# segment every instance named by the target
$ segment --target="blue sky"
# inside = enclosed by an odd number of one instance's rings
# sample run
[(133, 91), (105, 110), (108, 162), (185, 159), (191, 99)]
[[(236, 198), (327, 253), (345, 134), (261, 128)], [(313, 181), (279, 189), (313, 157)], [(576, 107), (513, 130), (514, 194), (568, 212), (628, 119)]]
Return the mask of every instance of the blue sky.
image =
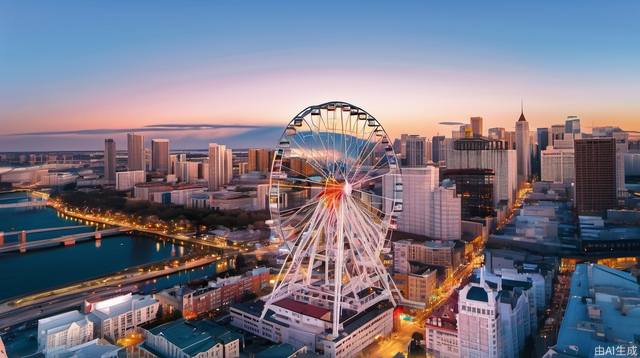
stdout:
[[(164, 123), (255, 124), (282, 127), (300, 108), (334, 99), (351, 101), (375, 115), (395, 135), (406, 131), (430, 135), (451, 130), (436, 124), (445, 120), (463, 121), (476, 114), (485, 117), (485, 126), (513, 127), (523, 97), (532, 128), (560, 122), (568, 115), (579, 114), (586, 123), (618, 125), (639, 131), (640, 55), (640, 1), (601, 2), (589, 1), (490, 2), (360, 1), (341, 2), (279, 1), (135, 1), (0, 1), (0, 125), (3, 134), (44, 131), (134, 127)], [(24, 137), (1, 146), (29, 145), (31, 139)], [(212, 138), (233, 145), (233, 138)]]

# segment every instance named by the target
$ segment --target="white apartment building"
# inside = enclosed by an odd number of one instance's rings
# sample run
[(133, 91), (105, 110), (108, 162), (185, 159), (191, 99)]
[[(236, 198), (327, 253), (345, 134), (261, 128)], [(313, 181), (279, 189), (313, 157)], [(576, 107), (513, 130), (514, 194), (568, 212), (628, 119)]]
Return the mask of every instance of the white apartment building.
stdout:
[(265, 338), (277, 343), (288, 343), (295, 347), (307, 346), (308, 350), (322, 352), (322, 356), (329, 357), (348, 358), (352, 357), (374, 341), (376, 337), (389, 335), (393, 329), (393, 307), (389, 301), (381, 301), (340, 323), (340, 334), (336, 339), (326, 332), (332, 328), (330, 309), (296, 301), (288, 297), (275, 303), (273, 310), (269, 310), (263, 320), (259, 319), (265, 302), (257, 301), (246, 303), (237, 303), (231, 306), (231, 324), (251, 333)]
[(141, 325), (152, 321), (156, 319), (159, 307), (159, 302), (150, 296), (134, 295), (130, 293), (94, 303), (89, 307), (88, 314), (89, 319), (96, 325), (96, 331), (101, 338), (107, 338), (114, 341), (130, 333), (137, 327)]
[[(402, 175), (402, 200), (403, 210), (397, 221), (398, 230), (405, 232), (442, 240), (456, 240), (461, 238), (461, 198), (456, 195), (455, 186), (445, 183), (445, 186), (439, 187), (439, 167), (432, 165), (418, 168), (404, 168)], [(383, 176), (383, 192), (385, 197), (393, 197), (393, 192), (396, 188), (395, 176)], [(389, 202), (384, 205), (391, 205)]]
[(501, 357), (512, 358), (519, 357), (525, 345), (526, 340), (537, 328), (536, 296), (532, 281), (528, 278), (507, 271), (503, 277), (484, 272), (484, 267), (479, 270), (480, 280), (469, 284), (460, 292), (458, 322), (459, 351), (462, 357), (472, 356), (483, 357)]
[(461, 204), (461, 199), (456, 193), (456, 188), (454, 183), (449, 180), (445, 180), (440, 187), (435, 188), (433, 192), (432, 209), (432, 228), (429, 236), (436, 239), (447, 240), (457, 240), (461, 238), (462, 232), (462, 228), (461, 217), (462, 213)]
[(556, 183), (571, 183), (575, 182), (575, 172), (574, 149), (557, 149), (548, 145), (547, 149), (541, 151), (541, 177), (542, 181), (548, 181)]
[(42, 175), (38, 184), (42, 186), (61, 186), (69, 184), (75, 182), (78, 176), (70, 173), (64, 172), (50, 172)]
[(474, 357), (491, 358), (499, 356), (498, 346), (499, 336), (499, 327), (500, 319), (498, 311), (498, 292), (489, 286), (482, 277), (479, 284), (471, 283), (465, 286), (459, 293), (458, 312), (457, 320), (458, 330), (458, 342), (459, 352), (461, 357)]
[(38, 351), (43, 353), (47, 357), (53, 357), (65, 350), (70, 348), (93, 340), (94, 328), (93, 323), (83, 314), (76, 310), (38, 320)]
[(120, 191), (124, 191), (133, 189), (136, 184), (140, 183), (144, 183), (146, 179), (145, 172), (144, 170), (136, 170), (134, 171), (130, 171), (116, 172), (116, 190)]

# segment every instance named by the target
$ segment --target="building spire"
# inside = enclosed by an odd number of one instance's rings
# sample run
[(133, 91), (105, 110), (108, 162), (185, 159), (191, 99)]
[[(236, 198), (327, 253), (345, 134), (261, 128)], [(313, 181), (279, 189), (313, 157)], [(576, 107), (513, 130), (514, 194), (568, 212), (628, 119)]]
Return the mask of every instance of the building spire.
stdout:
[(523, 112), (523, 101), (521, 97), (521, 114), (518, 120), (519, 122), (522, 121), (526, 121), (526, 119)]

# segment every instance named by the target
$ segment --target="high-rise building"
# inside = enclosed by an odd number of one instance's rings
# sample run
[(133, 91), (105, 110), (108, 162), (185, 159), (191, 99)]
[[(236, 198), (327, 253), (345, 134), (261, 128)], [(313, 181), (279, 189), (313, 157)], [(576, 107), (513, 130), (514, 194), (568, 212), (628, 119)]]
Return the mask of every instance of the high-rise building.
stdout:
[(460, 126), (458, 131), (452, 131), (452, 138), (455, 139), (468, 138), (473, 137), (473, 130), (471, 124), (464, 124)]
[(617, 207), (616, 182), (616, 143), (614, 138), (590, 138), (588, 139), (579, 139), (575, 141), (575, 165), (576, 187), (575, 194), (576, 208), (579, 214), (602, 214), (608, 209)]
[(427, 143), (426, 138), (418, 135), (407, 135), (403, 134), (401, 141), (401, 147), (404, 148), (403, 156), (403, 165), (407, 167), (422, 167), (427, 163), (428, 159), (426, 158), (427, 148)]
[(273, 157), (273, 150), (264, 149), (258, 148), (252, 148), (248, 150), (248, 162), (247, 169), (251, 172), (256, 171), (266, 173), (270, 172), (271, 168), (271, 164)]
[(506, 141), (489, 140), (482, 138), (468, 138), (454, 141), (452, 146), (449, 147), (447, 153), (447, 169), (490, 169), (494, 171), (493, 192), (493, 200), (496, 207), (502, 201), (508, 204), (512, 204), (515, 198), (515, 194), (517, 189), (516, 164), (516, 150), (508, 149)]
[(146, 179), (145, 171), (141, 170), (135, 171), (128, 171), (116, 172), (116, 190), (120, 191), (124, 191), (133, 189), (136, 184), (140, 183), (144, 183)]
[(516, 141), (517, 161), (518, 185), (520, 185), (531, 177), (531, 165), (530, 161), (531, 155), (529, 126), (522, 111), (520, 116), (516, 124)]
[(200, 177), (199, 174), (199, 169), (200, 163), (196, 162), (188, 161), (183, 162), (178, 162), (177, 164), (176, 175), (178, 179), (182, 182), (187, 183), (193, 183), (197, 182)]
[(116, 142), (112, 139), (105, 139), (104, 160), (104, 177), (106, 181), (111, 183), (115, 182), (116, 164)]
[(488, 131), (488, 135), (489, 139), (496, 140), (505, 140), (505, 128), (497, 127), (495, 128), (489, 128)]
[(440, 186), (435, 188), (432, 195), (432, 220), (431, 218), (432, 228), (427, 236), (442, 240), (458, 240), (462, 237), (461, 208), (461, 198), (457, 195), (455, 183), (450, 180), (444, 180)]
[(481, 117), (472, 117), (470, 118), (472, 133), (474, 137), (481, 137), (483, 134), (483, 118)]
[[(403, 213), (398, 219), (398, 230), (405, 232), (442, 240), (456, 240), (461, 238), (461, 203), (460, 198), (456, 193), (455, 185), (448, 183), (441, 187), (439, 185), (439, 167), (432, 165), (428, 165), (424, 167), (404, 169), (402, 174), (403, 196)], [(386, 192), (395, 190), (395, 177), (386, 175), (383, 179), (383, 191)]]
[(442, 178), (452, 180), (455, 184), (456, 190), (461, 199), (461, 216), (463, 220), (474, 218), (483, 218), (495, 216), (495, 208), (493, 198), (493, 193), (494, 171), (491, 169), (448, 169), (443, 171)]
[(541, 180), (557, 183), (573, 183), (575, 180), (575, 170), (574, 149), (557, 149), (550, 146), (541, 152)]
[(208, 185), (209, 191), (217, 191), (230, 182), (230, 174), (232, 177), (232, 156), (230, 150), (228, 152), (225, 145), (210, 143), (208, 153), (209, 153), (208, 166)]
[(432, 139), (432, 161), (435, 163), (439, 163), (440, 161), (444, 161), (446, 149), (445, 142), (445, 137), (443, 136), (434, 136)]
[(577, 134), (581, 133), (580, 124), (580, 119), (576, 116), (568, 116), (565, 122), (565, 133), (573, 134)]
[(504, 136), (504, 140), (506, 144), (506, 148), (509, 149), (515, 149), (516, 147), (516, 132), (514, 131), (505, 131)]
[(498, 347), (500, 336), (499, 328), (500, 318), (498, 308), (498, 292), (489, 286), (482, 277), (480, 283), (471, 283), (465, 286), (459, 293), (457, 325), (458, 323), (458, 336), (459, 352), (461, 357), (499, 357)]
[(539, 178), (541, 177), (541, 152), (546, 149), (550, 144), (550, 135), (549, 128), (537, 128), (536, 132), (537, 138), (537, 143), (535, 161), (532, 166), (532, 174)]
[(127, 133), (128, 165), (129, 171), (145, 170), (145, 159), (144, 140), (144, 136), (133, 133)]
[(170, 154), (169, 157), (169, 167), (168, 174), (176, 174), (177, 166), (177, 155), (175, 154)]
[(152, 161), (151, 170), (157, 172), (165, 174), (169, 174), (169, 140), (165, 139), (152, 139)]
[(233, 178), (233, 152), (231, 148), (226, 148), (225, 152), (224, 173), (224, 183), (227, 184), (231, 182)]
[(564, 140), (565, 129), (565, 125), (552, 125), (551, 130), (550, 136), (550, 140), (549, 144), (555, 146), (555, 141), (558, 140)]

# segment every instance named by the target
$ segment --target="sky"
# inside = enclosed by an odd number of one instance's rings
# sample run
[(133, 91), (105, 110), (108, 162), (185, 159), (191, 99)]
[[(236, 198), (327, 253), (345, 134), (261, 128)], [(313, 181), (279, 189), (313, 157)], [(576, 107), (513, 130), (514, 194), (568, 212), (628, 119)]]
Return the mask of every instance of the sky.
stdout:
[[(518, 2), (467, 1), (445, 2), (411, 1), (63, 1), (0, 0), (0, 151), (101, 149), (104, 137), (114, 137), (120, 146), (128, 130), (143, 130), (148, 138), (159, 136), (170, 138), (174, 148), (196, 148), (213, 141), (234, 147), (272, 146), (283, 128), (294, 115), (307, 106), (337, 100), (353, 103), (375, 116), (392, 136), (407, 133), (426, 135), (450, 134), (452, 127), (437, 124), (444, 121), (465, 122), (472, 116), (483, 116), (485, 126), (512, 129), (520, 113), (521, 99), (531, 128), (561, 124), (568, 115), (579, 115), (587, 132), (591, 126), (615, 125), (627, 130), (640, 130), (640, 1), (554, 1)], [(207, 130), (181, 129), (154, 132), (145, 126), (211, 124)]]

